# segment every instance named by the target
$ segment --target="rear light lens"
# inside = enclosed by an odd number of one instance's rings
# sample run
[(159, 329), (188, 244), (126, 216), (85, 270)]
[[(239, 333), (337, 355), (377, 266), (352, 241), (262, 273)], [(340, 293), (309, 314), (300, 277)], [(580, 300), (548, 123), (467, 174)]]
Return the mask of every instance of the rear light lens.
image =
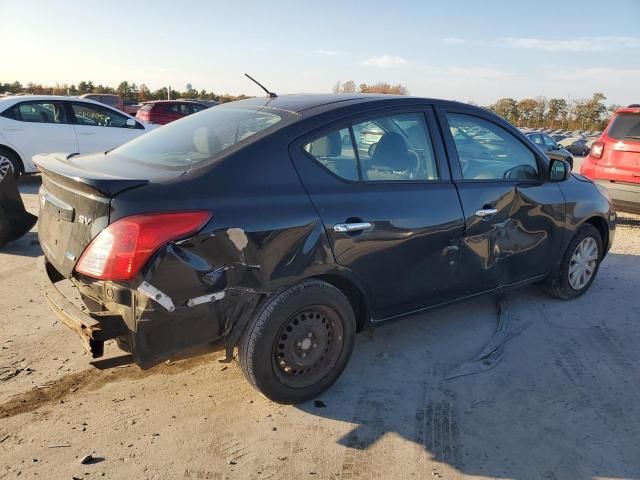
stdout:
[(602, 156), (604, 149), (604, 143), (599, 141), (598, 142), (594, 142), (591, 148), (589, 155), (595, 158), (600, 159)]
[(137, 274), (151, 256), (161, 247), (169, 242), (193, 233), (201, 229), (211, 219), (211, 213), (202, 211), (136, 215), (118, 220), (99, 233), (85, 250), (76, 266), (76, 272), (97, 279), (118, 281), (129, 280)]

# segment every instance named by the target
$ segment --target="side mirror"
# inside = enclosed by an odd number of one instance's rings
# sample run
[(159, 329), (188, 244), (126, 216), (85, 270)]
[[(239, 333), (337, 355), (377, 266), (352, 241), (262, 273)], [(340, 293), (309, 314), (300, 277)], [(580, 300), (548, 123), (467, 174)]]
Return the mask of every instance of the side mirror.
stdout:
[(127, 127), (136, 127), (136, 121), (134, 119), (130, 118), (128, 118), (126, 122)]
[(553, 182), (560, 182), (565, 181), (570, 178), (571, 170), (571, 166), (567, 161), (563, 160), (555, 159), (551, 159), (549, 166), (549, 180)]

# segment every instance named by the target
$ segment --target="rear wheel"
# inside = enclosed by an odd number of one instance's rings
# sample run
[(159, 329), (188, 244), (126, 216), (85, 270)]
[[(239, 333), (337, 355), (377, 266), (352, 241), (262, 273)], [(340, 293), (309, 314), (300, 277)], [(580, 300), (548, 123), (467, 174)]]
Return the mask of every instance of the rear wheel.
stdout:
[(3, 148), (0, 148), (0, 177), (4, 176), (8, 170), (11, 170), (15, 178), (18, 178), (23, 172), (23, 168), (22, 163), (18, 157), (12, 152)]
[(555, 270), (545, 282), (547, 291), (553, 296), (564, 299), (578, 298), (588, 290), (596, 277), (603, 254), (602, 241), (599, 231), (593, 225), (584, 225), (576, 234), (570, 243), (562, 259), (561, 263), (557, 265)]
[(272, 299), (252, 321), (239, 345), (239, 361), (245, 375), (251, 384), (271, 400), (281, 403), (299, 403), (315, 397), (331, 386), (344, 369), (352, 352), (355, 335), (355, 319), (352, 307), (344, 294), (330, 284), (317, 280), (312, 280), (293, 286)]

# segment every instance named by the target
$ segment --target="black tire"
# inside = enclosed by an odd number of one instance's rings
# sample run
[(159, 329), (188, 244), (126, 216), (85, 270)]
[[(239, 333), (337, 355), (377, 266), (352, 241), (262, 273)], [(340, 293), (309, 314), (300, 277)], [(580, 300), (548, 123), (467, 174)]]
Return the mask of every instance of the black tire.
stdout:
[[(275, 402), (286, 404), (299, 403), (314, 398), (331, 386), (343, 371), (352, 353), (356, 330), (355, 318), (351, 304), (342, 292), (328, 283), (318, 280), (310, 280), (293, 286), (276, 296), (267, 303), (250, 323), (239, 345), (239, 362), (246, 377), (253, 387)], [(300, 355), (306, 356), (308, 351), (309, 359), (303, 361)]]
[(7, 159), (11, 163), (11, 167), (13, 171), (14, 178), (17, 178), (24, 173), (24, 169), (21, 160), (12, 152), (4, 148), (0, 148), (0, 164), (3, 160), (3, 157)]
[[(545, 280), (544, 285), (547, 292), (554, 297), (566, 300), (576, 298), (582, 295), (589, 289), (597, 275), (603, 255), (602, 239), (598, 230), (592, 225), (586, 224), (579, 229), (569, 244), (560, 262), (550, 276)], [(589, 237), (593, 238), (597, 246), (597, 256), (591, 277), (585, 285), (579, 288), (575, 288), (571, 285), (569, 277), (569, 269), (572, 264), (572, 258), (578, 246)]]

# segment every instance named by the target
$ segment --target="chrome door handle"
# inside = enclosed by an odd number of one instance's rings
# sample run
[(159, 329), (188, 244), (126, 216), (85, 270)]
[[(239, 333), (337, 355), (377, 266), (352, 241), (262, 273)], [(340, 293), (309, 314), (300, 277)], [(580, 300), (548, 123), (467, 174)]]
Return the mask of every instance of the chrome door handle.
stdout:
[(371, 223), (367, 222), (359, 222), (355, 223), (347, 223), (337, 224), (333, 226), (334, 232), (341, 233), (349, 233), (361, 231), (370, 229), (372, 227)]
[(80, 135), (94, 135), (94, 132), (86, 132), (78, 131), (77, 134)]
[(487, 217), (495, 215), (498, 211), (497, 209), (480, 209), (475, 212), (475, 215), (479, 217)]
[(6, 131), (21, 131), (24, 129), (20, 127), (6, 127), (2, 129)]

